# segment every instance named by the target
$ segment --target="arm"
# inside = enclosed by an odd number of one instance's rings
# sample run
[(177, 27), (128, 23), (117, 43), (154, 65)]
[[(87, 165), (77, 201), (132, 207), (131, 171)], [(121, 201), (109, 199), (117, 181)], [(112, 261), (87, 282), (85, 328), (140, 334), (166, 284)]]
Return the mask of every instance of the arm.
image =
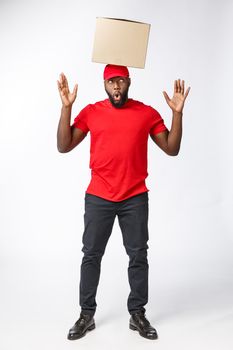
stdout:
[(190, 90), (190, 86), (184, 94), (184, 80), (180, 84), (180, 80), (176, 80), (174, 84), (174, 94), (171, 100), (165, 91), (163, 93), (167, 103), (172, 110), (173, 114), (171, 127), (170, 131), (165, 131), (155, 135), (151, 135), (152, 140), (167, 154), (173, 156), (177, 155), (179, 152), (181, 142), (182, 134), (182, 119), (184, 103), (187, 96)]
[(60, 120), (58, 125), (57, 136), (57, 147), (59, 152), (63, 153), (71, 151), (75, 147), (85, 138), (86, 134), (80, 129), (70, 126), (71, 114), (72, 106), (76, 98), (77, 94), (78, 86), (76, 84), (72, 93), (69, 90), (68, 82), (63, 72), (60, 76), (60, 81), (57, 81), (59, 91), (62, 103), (61, 115)]

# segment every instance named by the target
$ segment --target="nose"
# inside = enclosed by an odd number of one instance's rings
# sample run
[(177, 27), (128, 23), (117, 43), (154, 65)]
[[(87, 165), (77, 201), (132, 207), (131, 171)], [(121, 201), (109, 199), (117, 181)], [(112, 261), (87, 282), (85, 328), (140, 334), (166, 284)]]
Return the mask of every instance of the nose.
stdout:
[(119, 84), (117, 80), (114, 82), (114, 90), (119, 90)]

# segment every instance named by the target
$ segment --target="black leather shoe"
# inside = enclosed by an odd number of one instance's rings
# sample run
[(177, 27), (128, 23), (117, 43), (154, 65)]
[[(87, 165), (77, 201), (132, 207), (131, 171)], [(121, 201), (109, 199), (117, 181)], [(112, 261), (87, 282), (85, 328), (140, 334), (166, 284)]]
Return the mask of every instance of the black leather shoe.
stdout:
[(132, 314), (130, 319), (129, 328), (132, 330), (137, 330), (142, 337), (149, 339), (157, 339), (158, 337), (157, 331), (151, 326), (149, 321), (146, 318), (144, 312), (138, 312), (133, 314)]
[(69, 331), (69, 333), (67, 337), (70, 340), (74, 340), (78, 339), (82, 337), (86, 334), (86, 332), (94, 329), (95, 328), (95, 324), (93, 316), (87, 314), (83, 314), (81, 311), (80, 316), (80, 317), (74, 325)]

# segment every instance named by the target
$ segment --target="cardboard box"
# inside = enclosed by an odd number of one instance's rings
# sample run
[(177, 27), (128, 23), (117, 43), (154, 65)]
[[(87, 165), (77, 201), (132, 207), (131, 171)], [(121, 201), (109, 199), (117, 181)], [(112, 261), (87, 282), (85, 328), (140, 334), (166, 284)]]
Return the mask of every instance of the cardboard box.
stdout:
[(111, 18), (97, 17), (96, 22), (96, 28), (93, 51), (92, 60), (93, 62), (109, 64), (114, 64), (127, 66), (129, 67), (144, 68), (145, 64), (150, 28), (150, 24), (121, 19)]

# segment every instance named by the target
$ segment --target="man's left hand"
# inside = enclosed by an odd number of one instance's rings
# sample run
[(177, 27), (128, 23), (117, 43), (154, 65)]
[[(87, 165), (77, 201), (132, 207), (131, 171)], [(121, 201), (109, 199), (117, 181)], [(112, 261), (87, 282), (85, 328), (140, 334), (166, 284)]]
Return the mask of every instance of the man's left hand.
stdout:
[(178, 113), (182, 113), (184, 105), (184, 103), (187, 97), (190, 90), (190, 86), (184, 93), (185, 87), (185, 83), (183, 79), (182, 81), (179, 79), (174, 81), (174, 93), (172, 99), (169, 98), (168, 94), (164, 91), (163, 90), (163, 94), (165, 98), (167, 103), (172, 110), (174, 112)]

